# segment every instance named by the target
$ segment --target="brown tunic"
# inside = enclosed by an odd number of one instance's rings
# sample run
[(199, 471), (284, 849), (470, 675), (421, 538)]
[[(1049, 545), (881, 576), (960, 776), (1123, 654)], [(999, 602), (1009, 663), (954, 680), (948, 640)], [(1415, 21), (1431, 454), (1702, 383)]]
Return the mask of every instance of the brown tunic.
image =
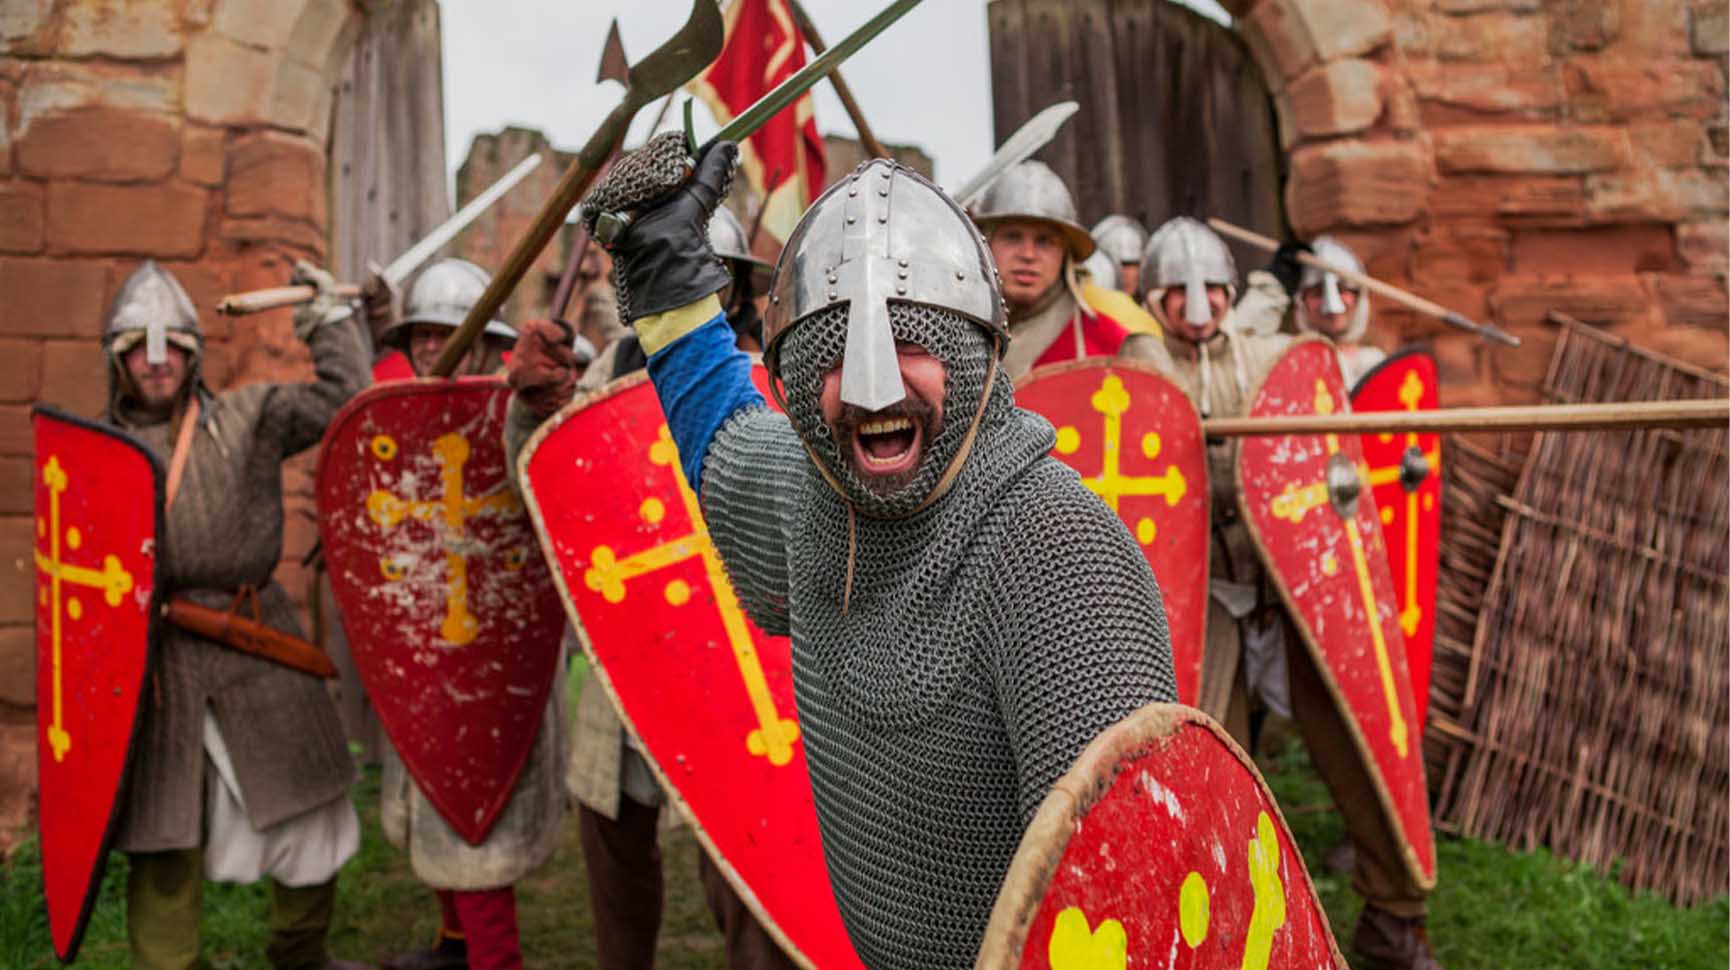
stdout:
[[(211, 642), (172, 627), (165, 627), (131, 764), (126, 804), (115, 848), (132, 853), (192, 848), (201, 845), (205, 762), (202, 741), (203, 711), (210, 709), (224, 738), (252, 826), (261, 830), (344, 796), (354, 777), (354, 767), (333, 702), (322, 680)], [(226, 609), (241, 584), (256, 585), (264, 623), (303, 637), (287, 593), (271, 577), (283, 549), (282, 461), (315, 444), (340, 406), (368, 383), (364, 349), (351, 321), (317, 327), (309, 339), (317, 380), (304, 384), (255, 384), (232, 390), (207, 401), (161, 541), (165, 592)], [(142, 416), (121, 404), (116, 422), (169, 462), (178, 422)]]

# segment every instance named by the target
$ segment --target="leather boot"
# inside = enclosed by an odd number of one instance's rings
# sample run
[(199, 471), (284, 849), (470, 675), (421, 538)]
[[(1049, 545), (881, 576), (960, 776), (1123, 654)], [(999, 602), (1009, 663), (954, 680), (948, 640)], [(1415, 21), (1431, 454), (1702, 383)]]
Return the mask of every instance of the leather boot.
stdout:
[(441, 936), (439, 942), (430, 949), (397, 955), (385, 960), (381, 970), (469, 970), (466, 941), (449, 937)]
[(1405, 918), (1366, 903), (1351, 943), (1354, 970), (1442, 970), (1432, 951), (1422, 917)]

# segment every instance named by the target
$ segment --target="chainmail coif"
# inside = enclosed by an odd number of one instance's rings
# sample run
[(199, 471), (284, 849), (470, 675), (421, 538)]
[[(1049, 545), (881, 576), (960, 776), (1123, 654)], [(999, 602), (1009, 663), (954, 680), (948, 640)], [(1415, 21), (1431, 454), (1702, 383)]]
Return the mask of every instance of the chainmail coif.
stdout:
[[(1115, 515), (1048, 453), (1055, 437), (1047, 421), (1014, 407), (1010, 384), (1002, 374), (986, 389), (991, 344), (977, 325), (949, 312), (908, 304), (890, 305), (895, 337), (918, 342), (948, 368), (943, 423), (908, 486), (880, 499), (856, 481), (821, 421), (815, 392), (844, 345), (845, 314), (833, 309), (813, 314), (788, 333), (781, 366), (791, 418), (758, 407), (736, 413), (711, 442), (703, 473), (704, 514), (742, 603), (762, 629), (792, 637), (795, 691), (828, 869), (850, 940), (872, 970), (971, 968), (1000, 885), (1026, 825), (1049, 788), (1097, 734), (1144, 704), (1176, 698), (1163, 607), (1145, 559)], [(972, 452), (947, 493), (918, 510), (958, 447), (983, 395), (989, 395)], [(817, 473), (794, 427), (841, 483), (845, 499)]]

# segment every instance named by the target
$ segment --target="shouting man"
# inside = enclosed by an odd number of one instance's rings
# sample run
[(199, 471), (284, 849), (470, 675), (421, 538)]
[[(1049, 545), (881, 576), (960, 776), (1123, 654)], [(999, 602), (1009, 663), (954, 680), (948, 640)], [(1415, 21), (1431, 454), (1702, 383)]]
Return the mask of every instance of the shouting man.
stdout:
[[(613, 243), (623, 315), (636, 326), (683, 465), (742, 603), (764, 631), (792, 637), (794, 682), (826, 861), (841, 913), (856, 951), (873, 970), (972, 967), (993, 902), (1024, 828), (1048, 790), (1094, 736), (1141, 706), (1174, 697), (1166, 628), (1157, 588), (1140, 550), (1113, 513), (1049, 454), (1055, 436), (1048, 422), (1015, 407), (1005, 366), (1006, 314), (988, 249), (956, 203), (916, 174), (887, 160), (871, 160), (826, 192), (802, 218), (782, 253), (765, 318), (766, 360), (786, 414), (765, 407), (715, 296), (730, 281), (704, 230), (737, 165), (737, 146), (723, 142), (699, 159), (692, 180), (640, 211)], [(679, 170), (680, 134), (671, 132), (619, 162), (583, 206), (587, 213), (615, 212), (632, 204), (646, 172)]]

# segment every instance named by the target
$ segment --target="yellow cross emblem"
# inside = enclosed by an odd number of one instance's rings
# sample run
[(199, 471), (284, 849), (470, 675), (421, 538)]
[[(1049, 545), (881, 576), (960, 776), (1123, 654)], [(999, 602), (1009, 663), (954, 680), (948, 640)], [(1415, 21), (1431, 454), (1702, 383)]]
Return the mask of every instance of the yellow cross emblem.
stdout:
[[(1379, 616), (1364, 542), (1355, 518), (1342, 515), (1341, 520), (1345, 529), (1361, 599), (1375, 652), (1380, 678), (1390, 717), (1390, 738), (1400, 758), (1406, 757), (1409, 750), (1409, 728), (1404, 720), (1386, 641)], [(1328, 483), (1324, 480), (1300, 486), (1290, 484), (1270, 502), (1270, 512), (1274, 517), (1297, 523), (1312, 509), (1329, 504)], [(1316, 380), (1315, 385), (1315, 414), (1331, 414), (1336, 410), (1336, 404), (1324, 381)], [(1325, 434), (1326, 451), (1330, 457), (1340, 453), (1338, 434)], [(1361, 464), (1358, 469), (1360, 477), (1367, 477)]]
[(134, 578), (123, 566), (117, 555), (105, 555), (101, 570), (73, 564), (62, 558), (63, 547), (74, 552), (82, 546), (83, 537), (76, 525), (62, 530), (60, 500), (69, 487), (69, 476), (56, 455), (51, 455), (42, 469), (42, 481), (49, 493), (48, 517), (37, 517), (37, 538), (48, 540), (49, 550), (45, 554), (39, 545), (34, 551), (35, 566), (47, 580), (46, 586), (38, 585), (39, 602), (51, 609), (51, 648), (52, 720), (46, 734), (52, 755), (57, 762), (63, 761), (71, 746), (71, 739), (64, 726), (63, 695), (63, 626), (65, 618), (77, 622), (83, 615), (83, 602), (66, 589), (67, 585), (100, 590), (108, 607), (119, 607), (134, 587)]
[[(472, 449), (466, 436), (452, 432), (436, 438), (431, 451), (440, 469), (440, 493), (437, 499), (426, 501), (406, 499), (382, 488), (370, 492), (366, 504), (369, 517), (388, 532), (407, 519), (433, 520), (445, 552), (446, 612), (440, 631), (444, 639), (455, 645), (466, 645), (478, 637), (479, 623), (468, 607), (468, 556), (483, 551), (467, 537), (468, 520), (483, 515), (519, 515), (523, 509), (520, 500), (505, 483), (486, 495), (472, 497), (466, 494), (464, 470)], [(387, 435), (378, 435), (371, 442), (373, 457), (386, 464), (396, 459), (399, 445)], [(380, 570), (386, 580), (395, 582), (407, 575), (410, 565), (392, 556), (380, 559)], [(506, 552), (506, 568), (519, 569), (527, 560), (527, 549), (511, 549)]]
[[(682, 505), (693, 528), (691, 532), (621, 559), (610, 546), (597, 546), (590, 555), (591, 566), (583, 573), (586, 586), (615, 605), (626, 600), (628, 582), (697, 556), (702, 562), (757, 724), (747, 735), (746, 745), (750, 755), (767, 757), (773, 766), (790, 764), (800, 731), (797, 721), (778, 715), (746, 618), (708, 534), (695, 493), (690, 488), (677, 461), (677, 450), (664, 423), (649, 450), (651, 463), (672, 469)], [(665, 503), (657, 497), (644, 498), (637, 511), (641, 519), (652, 526), (660, 523), (666, 515)], [(683, 580), (674, 579), (665, 584), (662, 592), (670, 604), (681, 607), (691, 600), (692, 590)]]
[[(1103, 418), (1102, 463), (1099, 475), (1082, 477), (1083, 485), (1106, 501), (1113, 511), (1120, 513), (1121, 499), (1126, 496), (1163, 496), (1167, 507), (1177, 506), (1187, 491), (1187, 481), (1177, 465), (1168, 465), (1162, 474), (1151, 476), (1129, 476), (1122, 473), (1123, 416), (1130, 410), (1132, 400), (1120, 377), (1108, 373), (1090, 399), (1090, 407)], [(1072, 455), (1080, 448), (1081, 434), (1072, 424), (1058, 428), (1056, 449), (1062, 455)], [(1139, 443), (1142, 454), (1149, 460), (1156, 460), (1162, 448), (1161, 437), (1156, 431), (1141, 435)], [(1136, 538), (1144, 545), (1152, 543), (1157, 535), (1157, 525), (1152, 518), (1142, 517), (1135, 525)]]
[[(1417, 568), (1419, 495), (1416, 486), (1405, 490), (1405, 582), (1402, 592), (1403, 604), (1398, 618), (1403, 632), (1408, 636), (1415, 635), (1422, 616), (1417, 594), (1418, 572)], [(1425, 384), (1415, 371), (1407, 371), (1398, 392), (1398, 398), (1406, 411), (1420, 410), (1425, 390)], [(1366, 478), (1372, 488), (1401, 481), (1402, 465), (1397, 464), (1367, 470)], [(1439, 450), (1421, 451), (1417, 432), (1407, 432), (1406, 437), (1407, 452), (1417, 451), (1421, 454), (1431, 476), (1439, 474)], [(1394, 508), (1385, 505), (1380, 512), (1384, 525), (1392, 522)], [(1391, 441), (1392, 434), (1383, 434), (1380, 440)], [(1434, 500), (1424, 496), (1426, 503)]]

